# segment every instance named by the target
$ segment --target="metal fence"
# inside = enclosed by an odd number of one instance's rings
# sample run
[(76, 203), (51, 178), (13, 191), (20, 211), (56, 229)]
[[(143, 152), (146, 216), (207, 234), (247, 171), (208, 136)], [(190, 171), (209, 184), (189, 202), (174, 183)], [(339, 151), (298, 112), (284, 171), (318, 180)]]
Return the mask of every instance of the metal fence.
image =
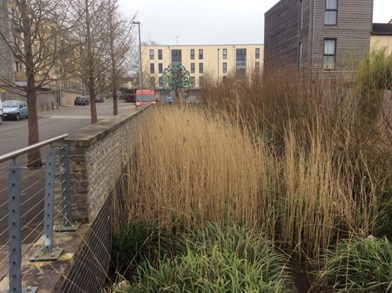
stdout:
[[(53, 231), (71, 231), (76, 230), (78, 225), (72, 221), (72, 201), (70, 183), (68, 147), (62, 142), (67, 135), (62, 135), (2, 156), (0, 156), (0, 280), (8, 276), (7, 288), (0, 288), (0, 291), (5, 289), (11, 292), (34, 292), (39, 288), (31, 287), (22, 288), (22, 256), (26, 248), (30, 244), (42, 239), (41, 249), (30, 256), (30, 261), (42, 261), (55, 260), (62, 254), (62, 249), (54, 245)], [(43, 168), (26, 168), (27, 163), (26, 154), (38, 148), (41, 153)], [(55, 227), (55, 217), (57, 222)]]

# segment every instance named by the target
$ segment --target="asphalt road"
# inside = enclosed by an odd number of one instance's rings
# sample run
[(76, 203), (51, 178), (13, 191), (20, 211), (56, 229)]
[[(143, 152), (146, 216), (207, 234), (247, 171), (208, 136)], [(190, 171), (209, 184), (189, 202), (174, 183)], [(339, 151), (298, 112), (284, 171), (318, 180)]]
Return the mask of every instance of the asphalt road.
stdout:
[[(21, 198), (22, 235), (23, 243), (30, 243), (42, 235), (43, 225), (44, 187), (45, 183), (45, 172), (44, 168), (34, 169), (25, 168), (26, 155), (17, 158), (16, 164), (22, 167)], [(90, 106), (73, 106), (71, 107), (64, 107), (54, 110), (39, 113), (39, 128), (41, 141), (64, 134), (66, 134), (91, 123), (90, 112)], [(28, 145), (27, 130), (27, 119), (17, 121), (4, 121), (0, 126), (0, 155), (23, 148)], [(13, 162), (7, 161), (0, 164), (0, 249), (2, 252), (2, 245), (6, 244), (8, 240), (8, 166)], [(107, 119), (112, 117), (112, 105), (111, 100), (106, 100), (105, 103), (101, 103), (97, 104), (97, 111), (99, 120)], [(135, 105), (119, 101), (119, 114), (134, 111)], [(0, 272), (3, 262), (0, 257)], [(41, 149), (44, 154), (45, 148)]]
[[(72, 106), (70, 107), (63, 107), (54, 110), (38, 113), (39, 117), (39, 122), (40, 142), (60, 135), (69, 133), (74, 130), (90, 124), (90, 106)], [(28, 137), (27, 120), (23, 119), (19, 121), (4, 121), (0, 126), (0, 156), (10, 152), (28, 146)], [(111, 100), (106, 100), (105, 103), (97, 103), (98, 120), (106, 119), (112, 117), (113, 105)], [(119, 113), (125, 113), (134, 110), (134, 104), (126, 103), (122, 101), (119, 101)]]

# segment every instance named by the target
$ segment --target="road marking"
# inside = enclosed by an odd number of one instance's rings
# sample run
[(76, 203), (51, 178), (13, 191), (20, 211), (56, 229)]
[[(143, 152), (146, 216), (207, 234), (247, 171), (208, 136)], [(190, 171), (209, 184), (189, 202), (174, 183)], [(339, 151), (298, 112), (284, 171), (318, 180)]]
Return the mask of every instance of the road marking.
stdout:
[[(87, 115), (89, 116), (83, 115), (84, 116), (78, 115), (80, 116), (76, 115), (51, 115), (46, 117), (46, 118), (55, 119), (91, 119), (91, 116)], [(98, 116), (99, 119), (104, 119), (109, 118), (114, 116)]]

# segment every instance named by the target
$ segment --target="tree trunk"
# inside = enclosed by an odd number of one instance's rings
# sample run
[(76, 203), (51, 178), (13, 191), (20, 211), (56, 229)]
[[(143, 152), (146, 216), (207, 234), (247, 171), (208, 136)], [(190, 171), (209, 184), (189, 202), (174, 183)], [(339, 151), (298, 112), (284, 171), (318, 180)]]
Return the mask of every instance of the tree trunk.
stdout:
[(118, 115), (118, 102), (117, 93), (113, 93), (113, 114), (114, 116)]
[[(39, 142), (38, 116), (36, 106), (37, 96), (35, 91), (28, 93), (27, 97), (28, 113), (28, 144), (31, 145), (35, 144)], [(36, 149), (28, 153), (28, 167), (36, 167), (38, 168), (42, 166), (40, 150)]]
[[(23, 32), (23, 41), (25, 54), (27, 86), (26, 93), (28, 109), (28, 144), (31, 145), (35, 144), (39, 142), (39, 138), (38, 119), (36, 103), (37, 101), (37, 97), (35, 81), (35, 70), (33, 52), (33, 48), (31, 26), (31, 20), (28, 13), (27, 5), (26, 1), (22, 1), (21, 4), (21, 17), (23, 24), (24, 31)], [(28, 167), (40, 167), (42, 166), (40, 150), (36, 149), (28, 153)]]
[(97, 118), (97, 112), (95, 100), (96, 95), (95, 92), (95, 87), (93, 86), (91, 87), (89, 87), (90, 93), (90, 106), (91, 118), (91, 122), (92, 124), (97, 123), (98, 119)]
[(91, 28), (89, 9), (90, 4), (88, 0), (85, 0), (86, 8), (86, 29), (87, 47), (88, 69), (88, 85), (90, 97), (90, 105), (91, 123), (93, 124), (97, 122), (98, 121), (97, 117), (97, 113), (95, 101), (96, 94), (95, 91), (95, 80), (94, 82), (95, 75), (94, 58), (93, 54)]
[(109, 43), (110, 48), (111, 68), (112, 87), (113, 107), (113, 114), (114, 116), (118, 115), (118, 109), (117, 88), (117, 69), (116, 58), (114, 49), (115, 45), (115, 39), (113, 22), (114, 20), (113, 14), (115, 10), (112, 1), (109, 0), (109, 13), (108, 17), (109, 21), (109, 27), (110, 45)]

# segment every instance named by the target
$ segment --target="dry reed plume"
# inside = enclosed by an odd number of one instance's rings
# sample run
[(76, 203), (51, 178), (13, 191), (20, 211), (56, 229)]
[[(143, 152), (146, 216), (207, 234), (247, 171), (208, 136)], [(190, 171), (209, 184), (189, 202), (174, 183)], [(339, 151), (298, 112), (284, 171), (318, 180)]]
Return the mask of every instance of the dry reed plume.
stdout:
[(218, 115), (210, 115), (194, 109), (171, 107), (153, 109), (147, 121), (140, 130), (140, 144), (133, 167), (130, 171), (131, 184), (129, 193), (132, 198), (130, 202), (130, 215), (135, 218), (152, 219), (157, 219), (169, 225), (180, 225), (190, 226), (202, 224), (208, 221), (219, 221), (225, 219), (258, 222), (260, 215), (258, 210), (260, 185), (268, 177), (263, 173), (268, 171), (271, 165), (265, 157), (266, 153), (262, 146), (256, 147), (250, 134)]
[[(139, 147), (128, 171), (127, 221), (156, 219), (168, 226), (196, 227), (210, 221), (248, 222), (258, 226), (271, 238), (288, 248), (297, 248), (316, 255), (323, 249), (334, 243), (339, 237), (359, 234), (365, 235), (371, 231), (375, 215), (378, 178), (374, 178), (363, 159), (357, 158), (351, 163), (346, 157), (351, 155), (351, 136), (339, 137), (341, 144), (348, 149), (336, 154), (338, 139), (333, 137), (341, 130), (334, 123), (331, 128), (326, 128), (325, 116), (309, 112), (314, 119), (304, 127), (298, 127), (298, 121), (286, 124), (280, 133), (283, 143), (281, 147), (272, 148), (270, 140), (247, 127), (243, 121), (234, 120), (231, 116), (199, 108), (177, 107), (157, 107), (151, 111), (147, 121), (141, 126)], [(357, 165), (361, 165), (364, 177), (356, 184)]]

